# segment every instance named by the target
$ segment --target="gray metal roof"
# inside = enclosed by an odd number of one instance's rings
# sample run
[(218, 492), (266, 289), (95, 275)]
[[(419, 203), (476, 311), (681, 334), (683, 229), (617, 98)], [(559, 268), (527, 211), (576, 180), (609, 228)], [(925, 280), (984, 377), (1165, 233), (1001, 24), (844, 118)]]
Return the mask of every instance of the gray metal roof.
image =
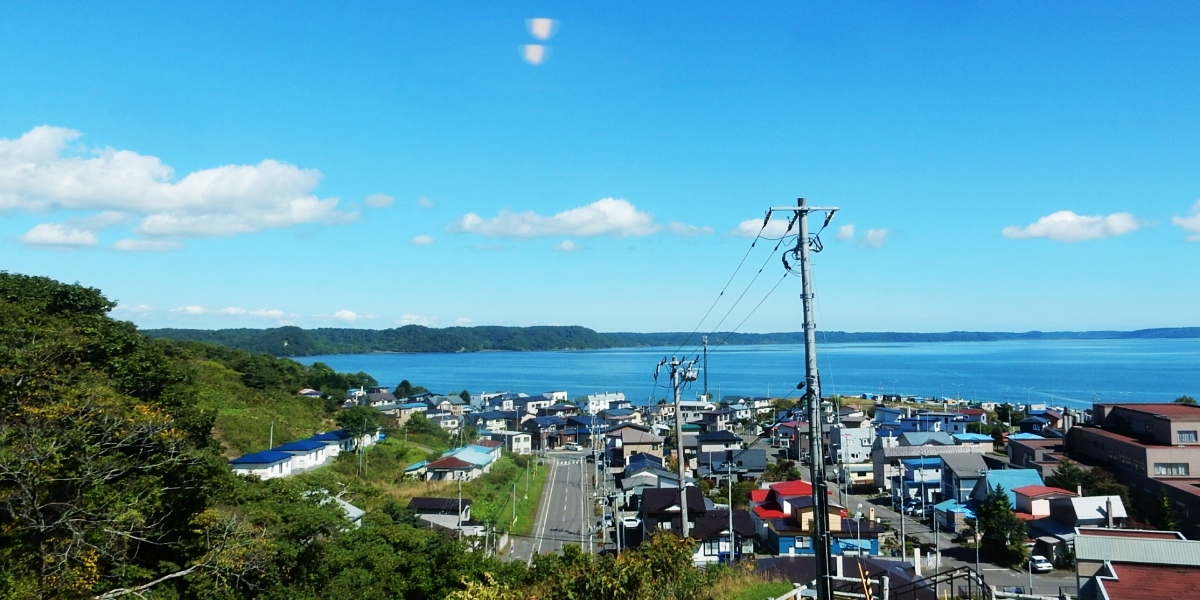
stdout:
[(1154, 539), (1084, 535), (1076, 535), (1075, 540), (1075, 552), (1078, 560), (1123, 562), (1149, 564), (1200, 566), (1200, 541)]

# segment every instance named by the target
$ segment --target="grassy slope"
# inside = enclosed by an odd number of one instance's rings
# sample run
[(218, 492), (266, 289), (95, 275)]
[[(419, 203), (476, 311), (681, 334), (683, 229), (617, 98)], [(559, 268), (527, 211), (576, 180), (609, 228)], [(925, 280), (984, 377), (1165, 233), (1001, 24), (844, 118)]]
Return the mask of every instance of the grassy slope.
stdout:
[(187, 363), (195, 375), (191, 384), (200, 408), (216, 412), (214, 435), (222, 443), (226, 456), (235, 457), (245, 453), (266, 450), (269, 446), (271, 423), (274, 422), (274, 441), (276, 445), (307, 437), (317, 432), (337, 428), (325, 415), (322, 401), (275, 391), (266, 391), (247, 388), (242, 382), (240, 374), (214, 361), (194, 359)]

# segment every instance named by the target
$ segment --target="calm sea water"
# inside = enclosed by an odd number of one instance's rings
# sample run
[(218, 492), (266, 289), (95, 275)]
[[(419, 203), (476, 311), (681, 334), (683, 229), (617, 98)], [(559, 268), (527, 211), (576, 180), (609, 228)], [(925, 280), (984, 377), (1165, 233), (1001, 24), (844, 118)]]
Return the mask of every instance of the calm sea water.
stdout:
[[(915, 343), (834, 344), (818, 345), (818, 361), (825, 394), (894, 393), (934, 397), (960, 397), (985, 401), (1030, 401), (1064, 405), (1088, 405), (1095, 399), (1112, 402), (1168, 402), (1184, 394), (1200, 398), (1200, 340), (1063, 340)], [(437, 392), (462, 391), (509, 391), (533, 394), (564, 389), (573, 397), (595, 392), (620, 391), (636, 403), (669, 396), (669, 375), (653, 378), (656, 363), (676, 349), (672, 347), (573, 351), (331, 355), (298, 358), (301, 363), (323, 362), (339, 371), (366, 372), (385, 385), (394, 386), (404, 378)], [(803, 378), (803, 347), (798, 345), (764, 345), (760, 346), (726, 346), (709, 352), (708, 384), (712, 394), (785, 395)], [(685, 398), (703, 392), (703, 377), (687, 388)]]

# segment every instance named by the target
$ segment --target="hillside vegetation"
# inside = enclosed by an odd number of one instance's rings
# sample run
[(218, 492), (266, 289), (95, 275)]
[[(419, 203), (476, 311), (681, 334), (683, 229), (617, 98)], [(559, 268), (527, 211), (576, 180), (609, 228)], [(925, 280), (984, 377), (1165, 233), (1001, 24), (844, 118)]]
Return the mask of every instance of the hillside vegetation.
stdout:
[[(649, 333), (601, 333), (579, 326), (501, 327), (495, 326), (432, 328), (409, 324), (401, 328), (379, 330), (334, 328), (306, 329), (292, 326), (266, 329), (150, 329), (142, 331), (146, 337), (207, 342), (256, 353), (265, 353), (280, 357), (383, 352), (471, 352), (495, 350), (529, 351), (596, 349), (620, 347), (650, 347), (698, 344), (698, 336), (679, 332)], [(885, 343), (988, 341), (1057, 339), (1115, 339), (1200, 338), (1200, 326), (1126, 331), (1056, 332), (955, 332), (929, 333), (820, 331), (817, 337), (821, 343)], [(767, 333), (739, 333), (717, 332), (709, 334), (711, 342), (718, 345), (803, 344), (803, 332)]]

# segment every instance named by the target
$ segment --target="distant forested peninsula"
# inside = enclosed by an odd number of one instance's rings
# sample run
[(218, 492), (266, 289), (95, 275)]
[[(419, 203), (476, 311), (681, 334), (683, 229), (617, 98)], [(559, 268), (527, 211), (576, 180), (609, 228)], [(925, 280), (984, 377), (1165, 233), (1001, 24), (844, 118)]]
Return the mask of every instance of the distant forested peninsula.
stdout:
[[(681, 332), (645, 333), (622, 332), (602, 333), (580, 326), (501, 327), (493, 326), (431, 328), (417, 325), (381, 330), (342, 328), (304, 329), (292, 326), (266, 329), (150, 329), (141, 331), (145, 337), (215, 343), (242, 350), (279, 356), (306, 356), (326, 354), (355, 354), (381, 352), (462, 352), (564, 350), (664, 346), (699, 343), (699, 336)], [(960, 332), (926, 333), (819, 331), (819, 343), (947, 342), (1016, 340), (1200, 338), (1200, 326), (1119, 331), (1055, 332)], [(709, 334), (711, 344), (746, 345), (803, 343), (802, 332), (768, 333), (719, 333)]]

